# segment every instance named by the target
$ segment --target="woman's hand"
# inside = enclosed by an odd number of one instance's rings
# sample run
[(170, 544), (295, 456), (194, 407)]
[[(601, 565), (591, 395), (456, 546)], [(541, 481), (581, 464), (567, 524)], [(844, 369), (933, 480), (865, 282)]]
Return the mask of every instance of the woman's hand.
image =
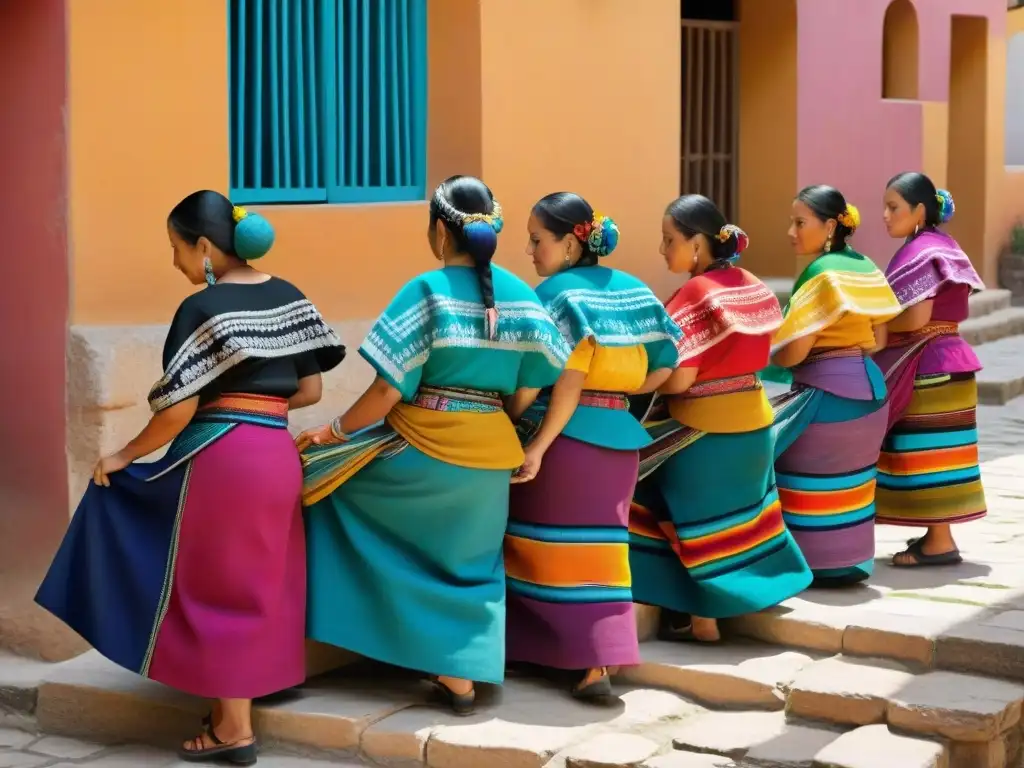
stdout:
[(115, 472), (121, 471), (131, 463), (130, 459), (124, 456), (122, 452), (119, 452), (103, 458), (95, 465), (93, 476), (93, 480), (98, 486), (110, 487), (109, 475)]
[(540, 470), (542, 462), (546, 449), (534, 442), (527, 446), (524, 452), (525, 456), (524, 461), (520, 468), (512, 475), (511, 483), (515, 484), (528, 482), (533, 480)]
[(294, 440), (299, 453), (303, 452), (312, 445), (329, 445), (338, 444), (342, 442), (334, 433), (330, 424), (310, 429), (303, 432)]

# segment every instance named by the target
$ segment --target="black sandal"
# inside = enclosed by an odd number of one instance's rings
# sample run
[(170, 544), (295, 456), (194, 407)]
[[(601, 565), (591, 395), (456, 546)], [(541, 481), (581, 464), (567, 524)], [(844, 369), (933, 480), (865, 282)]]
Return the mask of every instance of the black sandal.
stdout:
[(475, 697), (476, 693), (475, 689), (471, 689), (468, 693), (460, 694), (453, 691), (446, 685), (440, 681), (439, 677), (434, 676), (429, 679), (430, 683), (434, 686), (439, 695), (457, 716), (469, 716), (475, 713)]
[(200, 748), (192, 749), (182, 746), (177, 752), (179, 759), (189, 763), (220, 762), (243, 766), (256, 765), (258, 756), (258, 748), (255, 738), (249, 744), (240, 744), (236, 742), (225, 744), (215, 733), (212, 726), (208, 726), (204, 732), (215, 745), (211, 747), (203, 747), (202, 736), (195, 737), (190, 741)]
[(589, 684), (582, 684), (590, 670), (585, 670), (582, 678), (571, 690), (572, 696), (576, 699), (590, 703), (608, 703), (614, 700), (613, 692), (610, 674), (606, 670), (602, 676)]
[[(957, 547), (947, 552), (931, 555), (923, 552), (924, 537), (921, 537), (908, 546), (906, 550), (893, 556), (892, 563), (893, 567), (902, 568), (927, 567), (957, 565), (964, 561)], [(914, 562), (898, 562), (897, 558), (901, 555), (909, 555), (914, 558)]]

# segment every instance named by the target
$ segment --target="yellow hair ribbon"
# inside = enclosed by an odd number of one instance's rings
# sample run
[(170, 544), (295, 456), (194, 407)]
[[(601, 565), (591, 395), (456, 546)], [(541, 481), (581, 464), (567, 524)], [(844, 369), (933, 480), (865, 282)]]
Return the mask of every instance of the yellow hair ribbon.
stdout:
[(233, 206), (232, 211), (232, 218), (236, 224), (242, 220), (248, 215), (248, 211), (244, 208), (239, 206)]

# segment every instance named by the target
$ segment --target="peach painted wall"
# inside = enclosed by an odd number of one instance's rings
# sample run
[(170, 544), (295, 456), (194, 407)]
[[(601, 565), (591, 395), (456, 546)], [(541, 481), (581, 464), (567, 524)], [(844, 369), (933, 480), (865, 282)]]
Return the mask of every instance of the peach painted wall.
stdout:
[(483, 173), (506, 209), (506, 228), (499, 245), (498, 260), (522, 276), (537, 282), (525, 253), (527, 217), (534, 202), (547, 193), (566, 190), (582, 194), (595, 208), (618, 221), (622, 234), (619, 247), (605, 263), (632, 272), (664, 294), (675, 281), (667, 273), (659, 253), (661, 212), (679, 192), (680, 102), (680, 20), (678, 0), (517, 0), (481, 3), (481, 37), (483, 93)]
[(30, 605), (40, 571), (48, 562), (66, 527), (68, 501), (65, 447), (65, 350), (67, 339), (68, 270), (66, 216), (65, 127), (66, 74), (64, 0), (0, 3), (0, 164), (4, 181), (0, 188), (0, 229), (5, 237), (0, 255), (4, 277), (0, 293), (0, 384), (0, 402), (7, 404), (0, 422), (0, 444), (5, 447), (0, 469), (0, 646), (46, 653), (32, 640), (41, 627), (57, 624)]
[(752, 246), (743, 258), (744, 266), (763, 276), (792, 276), (795, 264), (787, 234), (791, 202), (797, 187), (797, 0), (744, 0), (740, 6), (739, 49), (739, 202), (738, 223), (750, 234)]
[[(1006, 167), (1004, 171), (1004, 191), (1003, 198), (1005, 203), (1000, 213), (1001, 217), (996, 223), (995, 227), (997, 231), (1008, 233), (1015, 224), (1024, 222), (1024, 165), (1014, 167)], [(1007, 41), (1018, 35), (1024, 35), (1024, 8), (1018, 8), (1008, 13), (1007, 26)], [(1004, 245), (1007, 240), (1004, 235)], [(1003, 125), (1005, 131), (1005, 121)]]
[[(624, 238), (613, 263), (653, 279), (665, 271), (657, 254), (660, 210), (677, 194), (679, 126), (678, 1), (650, 0), (637, 9), (628, 0), (490, 3), (473, 0), (429, 1), (430, 101), (427, 180), (432, 184), (453, 173), (482, 174), (504, 205), (510, 221), (497, 258), (525, 276), (529, 273), (522, 254), (527, 209), (539, 196), (565, 187), (580, 192), (621, 223)], [(73, 323), (109, 325), (166, 322), (190, 287), (171, 269), (165, 215), (179, 198), (198, 188), (226, 189), (228, 168), (227, 20), (223, 1), (179, 0), (172, 4), (141, 3), (134, 0), (70, 2), (69, 27), (71, 199), (71, 234), (74, 256)], [(422, 202), (375, 206), (276, 206), (263, 209), (277, 228), (278, 244), (261, 266), (299, 284), (328, 317), (338, 320), (374, 316), (405, 280), (433, 264), (426, 246), (427, 205)], [(523, 55), (523, 39), (544, 55)]]
[[(958, 15), (982, 16), (988, 19), (989, 55), (985, 73), (988, 97), (979, 142), (983, 144), (977, 175), (986, 180), (979, 190), (968, 191), (985, 199), (959, 206), (982, 211), (981, 253), (971, 254), (990, 282), (994, 281), (999, 238), (998, 225), (1003, 183), (1001, 160), (1002, 142), (993, 143), (998, 129), (992, 122), (1001, 122), (1002, 83), (998, 52), (1005, 49), (1005, 0), (915, 0), (919, 33), (919, 101), (881, 100), (883, 48), (882, 27), (889, 0), (858, 0), (857, 13), (850, 13), (848, 0), (798, 0), (800, 93), (798, 103), (798, 184), (829, 183), (838, 187), (863, 211), (865, 223), (854, 244), (883, 265), (895, 251), (881, 224), (881, 198), (885, 181), (897, 172), (925, 167), (941, 170), (941, 145), (931, 137), (925, 138), (925, 127), (940, 121), (942, 112), (920, 102), (948, 102), (950, 92), (951, 17)], [(842, 51), (836, 55), (835, 20), (841, 19), (844, 29)]]

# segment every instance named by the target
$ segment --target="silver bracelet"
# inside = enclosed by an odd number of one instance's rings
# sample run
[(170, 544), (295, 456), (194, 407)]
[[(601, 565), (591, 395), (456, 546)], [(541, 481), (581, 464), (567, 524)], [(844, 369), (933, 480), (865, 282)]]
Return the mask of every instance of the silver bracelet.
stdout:
[(333, 419), (330, 425), (330, 430), (333, 437), (340, 442), (348, 442), (351, 438), (341, 429), (341, 415)]

